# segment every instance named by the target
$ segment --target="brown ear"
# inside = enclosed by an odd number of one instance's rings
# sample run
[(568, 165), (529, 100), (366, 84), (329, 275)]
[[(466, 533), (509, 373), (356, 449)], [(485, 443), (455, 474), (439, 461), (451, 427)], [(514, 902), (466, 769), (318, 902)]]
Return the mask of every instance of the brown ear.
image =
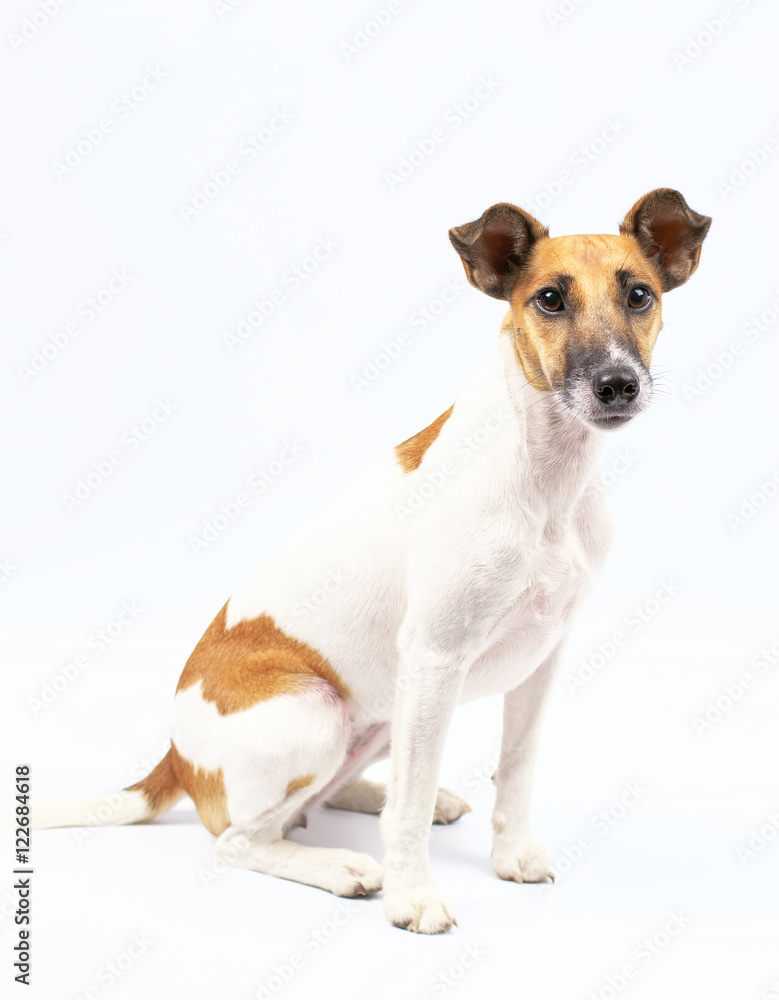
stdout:
[(476, 221), (449, 230), (449, 238), (462, 259), (468, 280), (474, 287), (495, 298), (508, 300), (521, 268), (527, 260), (532, 246), (538, 239), (548, 236), (548, 231), (543, 225), (530, 215), (512, 204), (502, 203), (491, 207)]
[(658, 271), (664, 292), (675, 288), (687, 281), (697, 268), (702, 244), (711, 224), (711, 218), (699, 214), (690, 208), (681, 194), (674, 189), (660, 188), (649, 193), (635, 203), (620, 226), (620, 233), (633, 235), (638, 241), (645, 255)]

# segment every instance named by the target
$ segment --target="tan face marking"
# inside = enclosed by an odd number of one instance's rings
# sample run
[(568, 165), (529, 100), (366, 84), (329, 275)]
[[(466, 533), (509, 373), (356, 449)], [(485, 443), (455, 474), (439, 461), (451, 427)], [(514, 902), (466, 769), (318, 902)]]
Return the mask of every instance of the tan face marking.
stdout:
[(196, 767), (190, 762), (181, 756), (173, 745), (171, 749), (174, 768), (181, 786), (192, 799), (202, 821), (209, 831), (218, 836), (226, 830), (230, 823), (222, 769), (207, 771)]
[[(660, 303), (661, 289), (658, 275), (643, 255), (636, 239), (630, 235), (577, 235), (542, 239), (536, 242), (511, 296), (510, 302), (515, 354), (528, 380), (538, 389), (549, 391), (563, 383), (569, 359), (577, 352), (616, 339), (632, 343), (645, 366), (649, 368), (652, 351), (662, 324)], [(562, 291), (565, 309), (546, 315), (537, 304), (537, 294), (546, 287)], [(652, 294), (652, 303), (642, 312), (627, 305), (628, 290), (636, 285), (647, 287)]]
[(245, 710), (260, 702), (282, 694), (298, 694), (310, 689), (312, 678), (324, 680), (343, 698), (349, 698), (349, 690), (330, 663), (312, 647), (280, 630), (268, 614), (240, 622), (226, 629), (226, 604), (204, 634), (184, 667), (176, 690), (183, 691), (200, 681), (202, 697), (215, 705), (221, 716)]
[(313, 774), (305, 774), (293, 779), (288, 783), (285, 794), (285, 798), (297, 791), (303, 789), (311, 785), (315, 780), (316, 776)]
[(453, 410), (453, 405), (429, 425), (415, 435), (398, 445), (394, 449), (397, 460), (406, 474), (416, 470), (420, 465), (426, 452), (436, 439), (445, 423), (451, 415)]

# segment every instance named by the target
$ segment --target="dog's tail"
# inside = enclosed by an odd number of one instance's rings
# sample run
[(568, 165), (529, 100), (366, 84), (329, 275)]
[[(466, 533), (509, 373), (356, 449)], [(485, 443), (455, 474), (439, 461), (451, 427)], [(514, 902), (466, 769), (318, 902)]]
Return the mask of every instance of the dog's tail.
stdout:
[(31, 803), (30, 826), (37, 829), (68, 827), (124, 825), (149, 821), (162, 812), (172, 807), (182, 794), (183, 790), (174, 766), (176, 753), (173, 747), (147, 776), (139, 782), (121, 791), (86, 799), (52, 799)]

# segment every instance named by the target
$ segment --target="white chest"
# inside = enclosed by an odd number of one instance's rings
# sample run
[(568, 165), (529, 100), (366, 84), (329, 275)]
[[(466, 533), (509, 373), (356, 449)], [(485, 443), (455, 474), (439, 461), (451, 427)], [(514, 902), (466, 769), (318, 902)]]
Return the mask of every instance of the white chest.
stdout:
[(578, 518), (565, 531), (552, 533), (554, 537), (541, 541), (533, 554), (532, 570), (523, 588), (502, 611), (490, 629), (488, 647), (475, 662), (468, 673), (463, 692), (463, 701), (512, 689), (533, 673), (565, 636), (573, 613), (588, 591), (593, 578), (600, 567), (600, 545), (593, 545), (592, 524), (584, 524)]

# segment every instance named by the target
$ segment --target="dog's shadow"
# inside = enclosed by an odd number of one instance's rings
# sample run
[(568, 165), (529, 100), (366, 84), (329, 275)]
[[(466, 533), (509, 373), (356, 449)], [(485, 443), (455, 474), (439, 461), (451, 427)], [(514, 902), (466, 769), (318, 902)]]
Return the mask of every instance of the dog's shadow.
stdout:
[(185, 809), (176, 809), (155, 817), (153, 823), (154, 826), (174, 825), (192, 825), (201, 824), (201, 820), (197, 813), (196, 809), (193, 807)]
[(331, 808), (324, 806), (312, 811), (309, 815), (306, 827), (296, 827), (287, 834), (287, 839), (306, 846), (333, 848), (345, 848), (374, 856), (382, 856), (382, 846), (379, 828), (379, 816)]

